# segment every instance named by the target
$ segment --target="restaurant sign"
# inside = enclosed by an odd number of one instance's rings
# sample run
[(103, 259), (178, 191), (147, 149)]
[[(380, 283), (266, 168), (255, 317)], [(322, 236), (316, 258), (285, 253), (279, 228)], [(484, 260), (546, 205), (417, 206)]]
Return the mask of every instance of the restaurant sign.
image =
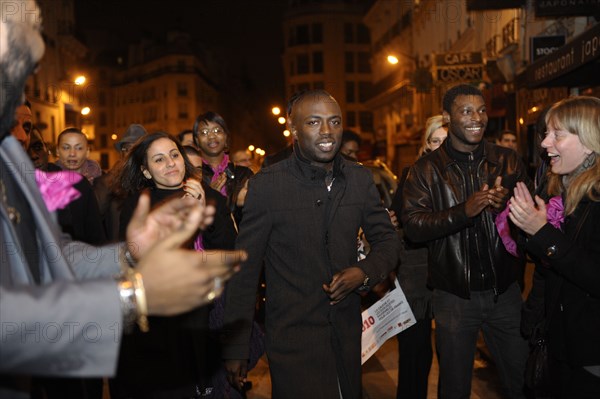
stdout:
[(553, 17), (576, 16), (589, 16), (597, 12), (600, 5), (600, 0), (537, 0), (534, 2), (535, 6), (535, 17)]
[(435, 68), (437, 81), (443, 83), (448, 83), (464, 81), (478, 81), (483, 79), (483, 60), (481, 52), (470, 52), (466, 53), (451, 53), (437, 54), (435, 58), (436, 62)]
[(569, 42), (557, 50), (535, 62), (527, 68), (527, 82), (530, 87), (534, 87), (550, 81), (584, 65), (589, 62), (596, 59), (600, 56), (600, 24), (597, 24)]

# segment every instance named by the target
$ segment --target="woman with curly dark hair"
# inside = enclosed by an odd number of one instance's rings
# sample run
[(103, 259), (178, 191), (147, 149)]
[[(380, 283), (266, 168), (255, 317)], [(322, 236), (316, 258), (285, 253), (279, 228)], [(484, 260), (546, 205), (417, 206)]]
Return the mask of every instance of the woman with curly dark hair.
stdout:
[[(145, 333), (137, 331), (123, 339), (116, 378), (111, 381), (111, 398), (124, 398), (193, 397), (206, 388), (210, 376), (219, 365), (218, 357), (208, 355), (208, 307), (203, 307), (174, 318), (149, 317), (150, 331)], [(178, 140), (163, 132), (144, 135), (135, 144), (118, 168), (113, 190), (125, 198), (120, 218), (121, 236), (125, 233), (124, 229), (131, 217), (142, 191), (149, 190), (153, 206), (173, 196), (191, 196), (201, 202), (214, 203), (217, 210), (213, 224), (187, 245), (198, 250), (222, 248), (233, 248), (235, 240), (234, 226), (223, 196), (201, 183), (201, 172), (192, 166)]]

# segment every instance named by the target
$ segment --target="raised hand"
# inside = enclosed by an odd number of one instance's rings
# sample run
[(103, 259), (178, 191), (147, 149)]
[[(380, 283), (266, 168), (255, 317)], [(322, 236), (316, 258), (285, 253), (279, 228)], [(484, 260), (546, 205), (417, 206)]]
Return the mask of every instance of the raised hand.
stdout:
[(183, 188), (185, 192), (185, 196), (189, 196), (196, 199), (200, 201), (200, 205), (204, 207), (206, 204), (206, 198), (205, 193), (200, 181), (192, 178), (186, 180)]
[(150, 199), (148, 193), (142, 193), (127, 229), (126, 237), (129, 251), (137, 259), (141, 258), (148, 250), (158, 242), (165, 239), (175, 232), (189, 225), (190, 221), (189, 217), (192, 213), (199, 212), (195, 229), (203, 229), (212, 224), (214, 218), (215, 208), (212, 206), (202, 206), (197, 199), (186, 196), (182, 198), (174, 199), (168, 201), (150, 212)]
[(509, 207), (510, 211), (509, 216), (511, 220), (515, 225), (528, 234), (532, 235), (538, 232), (547, 222), (547, 215), (546, 204), (539, 196), (535, 195), (535, 203), (527, 187), (524, 183), (518, 182), (515, 188), (513, 197), (511, 198)]

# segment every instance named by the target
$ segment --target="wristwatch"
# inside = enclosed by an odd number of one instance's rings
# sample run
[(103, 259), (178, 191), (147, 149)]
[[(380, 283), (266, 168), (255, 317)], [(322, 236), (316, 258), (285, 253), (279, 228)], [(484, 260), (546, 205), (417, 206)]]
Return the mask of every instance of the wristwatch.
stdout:
[(370, 279), (368, 275), (365, 272), (365, 277), (362, 285), (359, 287), (357, 289), (358, 292), (367, 292), (370, 290), (369, 283)]

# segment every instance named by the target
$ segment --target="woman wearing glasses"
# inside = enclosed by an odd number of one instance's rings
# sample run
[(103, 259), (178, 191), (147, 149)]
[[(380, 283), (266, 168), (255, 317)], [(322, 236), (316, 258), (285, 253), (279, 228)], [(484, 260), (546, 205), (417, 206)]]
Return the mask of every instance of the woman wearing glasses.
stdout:
[(238, 224), (241, 219), (248, 178), (253, 175), (252, 171), (246, 167), (234, 164), (229, 160), (228, 149), (230, 132), (223, 118), (215, 112), (208, 112), (197, 117), (194, 126), (194, 142), (201, 152), (203, 160), (202, 176), (204, 181), (227, 198), (227, 204), (235, 219)]
[(446, 126), (444, 126), (443, 119), (442, 115), (436, 115), (427, 119), (426, 124), (425, 132), (423, 136), (421, 150), (420, 148), (419, 155), (421, 156), (424, 154), (431, 152), (439, 148), (448, 135)]

